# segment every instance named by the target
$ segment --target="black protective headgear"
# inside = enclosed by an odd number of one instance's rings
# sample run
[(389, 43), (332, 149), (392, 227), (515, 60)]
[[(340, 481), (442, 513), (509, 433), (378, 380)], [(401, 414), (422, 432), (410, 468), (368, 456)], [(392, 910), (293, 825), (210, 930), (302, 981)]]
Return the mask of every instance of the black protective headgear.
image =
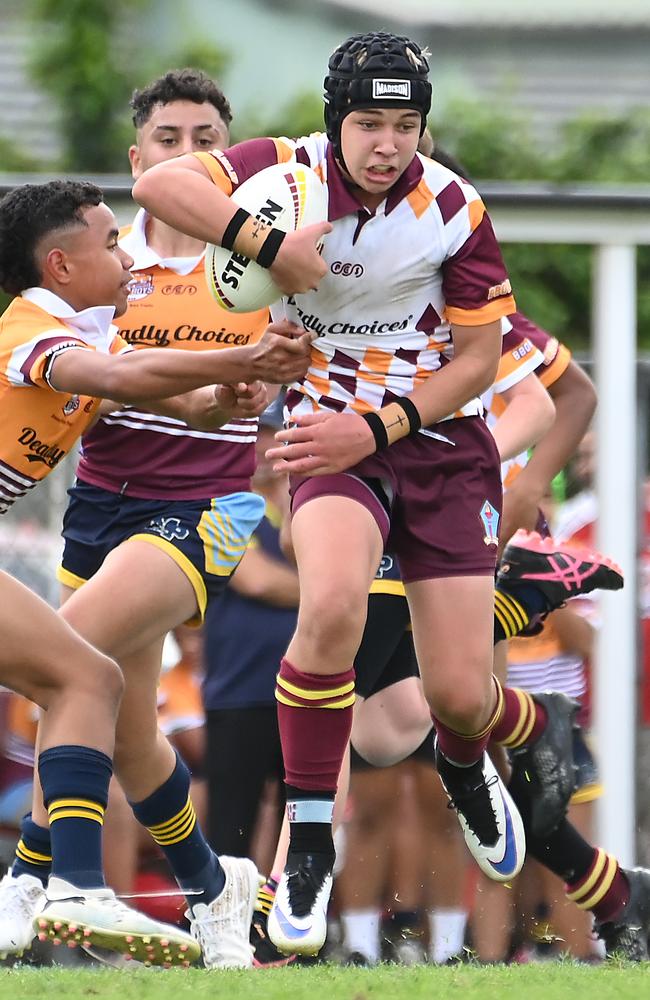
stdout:
[(380, 107), (400, 107), (413, 108), (420, 112), (422, 121), (420, 135), (424, 132), (427, 117), (431, 104), (432, 88), (428, 78), (429, 67), (426, 56), (417, 44), (405, 37), (383, 32), (371, 32), (351, 36), (334, 51), (328, 63), (328, 74), (324, 79), (325, 122), (327, 135), (333, 145), (335, 156), (343, 163), (340, 138), (342, 120), (350, 112), (361, 108)]

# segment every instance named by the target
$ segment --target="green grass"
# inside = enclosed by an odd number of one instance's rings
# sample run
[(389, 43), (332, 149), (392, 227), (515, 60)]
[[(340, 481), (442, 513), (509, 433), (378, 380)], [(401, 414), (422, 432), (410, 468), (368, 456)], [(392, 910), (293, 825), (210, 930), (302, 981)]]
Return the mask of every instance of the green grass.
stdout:
[(565, 962), (523, 966), (464, 967), (454, 968), (380, 966), (374, 969), (346, 968), (325, 965), (313, 968), (295, 968), (250, 972), (209, 972), (201, 970), (133, 971), (22, 968), (0, 969), (0, 1000), (49, 1000), (60, 997), (66, 1000), (89, 1000), (107, 998), (123, 1000), (245, 1000), (437, 1000), (537, 1000), (619, 1000), (646, 997), (650, 983), (650, 969), (646, 966), (615, 965), (599, 966), (580, 966)]

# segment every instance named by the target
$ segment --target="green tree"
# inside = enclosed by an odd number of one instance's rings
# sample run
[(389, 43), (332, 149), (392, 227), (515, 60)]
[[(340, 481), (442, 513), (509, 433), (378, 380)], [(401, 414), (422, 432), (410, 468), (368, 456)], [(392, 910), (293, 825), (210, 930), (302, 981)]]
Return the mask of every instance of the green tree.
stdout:
[(3, 172), (11, 173), (15, 172), (20, 173), (37, 171), (41, 167), (41, 162), (35, 157), (31, 157), (18, 149), (15, 144), (5, 137), (0, 136), (0, 160)]
[(122, 25), (131, 23), (134, 11), (144, 11), (151, 6), (151, 0), (32, 0), (32, 13), (35, 25), (32, 70), (34, 79), (58, 102), (65, 153), (62, 168), (76, 171), (105, 172), (125, 169), (125, 149), (132, 136), (127, 111), (129, 99), (134, 87), (144, 85), (171, 66), (195, 65), (214, 76), (222, 72), (228, 60), (222, 50), (202, 40), (191, 41), (178, 50), (161, 52), (141, 46), (138, 31), (125, 31)]
[(142, 0), (78, 0), (33, 0), (38, 39), (32, 61), (34, 79), (58, 101), (65, 149), (64, 168), (104, 172), (113, 169), (117, 122), (128, 100), (130, 83), (116, 60), (114, 41), (115, 31), (123, 15)]

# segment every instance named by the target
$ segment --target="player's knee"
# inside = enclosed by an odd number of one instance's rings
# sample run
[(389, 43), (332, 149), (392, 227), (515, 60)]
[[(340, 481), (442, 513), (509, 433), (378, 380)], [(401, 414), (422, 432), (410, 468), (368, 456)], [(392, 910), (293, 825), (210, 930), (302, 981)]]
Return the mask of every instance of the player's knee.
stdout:
[(302, 637), (316, 647), (327, 650), (348, 642), (356, 648), (362, 634), (366, 611), (366, 601), (358, 601), (346, 591), (331, 590), (321, 594), (313, 604), (312, 609), (306, 608), (300, 619), (299, 627)]
[(86, 663), (84, 670), (80, 671), (75, 682), (76, 692), (84, 694), (88, 697), (102, 701), (106, 706), (110, 706), (116, 715), (124, 690), (124, 678), (121, 670), (116, 662), (109, 657), (97, 651), (93, 651), (92, 662)]
[(486, 724), (489, 717), (491, 707), (489, 699), (489, 692), (484, 685), (467, 681), (463, 686), (450, 685), (443, 688), (437, 687), (433, 690), (425, 690), (433, 715), (450, 728), (459, 732), (471, 733), (479, 730)]

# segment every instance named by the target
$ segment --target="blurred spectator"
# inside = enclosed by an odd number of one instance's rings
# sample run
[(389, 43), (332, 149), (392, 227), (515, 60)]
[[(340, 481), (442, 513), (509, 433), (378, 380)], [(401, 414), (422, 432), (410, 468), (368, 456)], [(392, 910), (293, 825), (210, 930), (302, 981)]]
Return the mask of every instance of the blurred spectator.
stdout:
[(282, 814), (283, 793), (276, 796), (276, 822), (266, 826), (267, 844), (253, 852), (253, 836), (268, 783), (281, 790), (283, 770), (274, 691), (277, 669), (295, 627), (298, 602), (298, 575), (280, 550), (280, 529), (289, 505), (286, 475), (274, 472), (264, 453), (274, 443), (273, 434), (282, 424), (281, 400), (276, 400), (260, 418), (256, 470), (251, 486), (266, 500), (266, 512), (225, 592), (208, 607), (205, 630), (205, 675), (203, 694), (207, 723), (208, 836), (215, 851), (233, 856), (252, 856), (263, 872), (270, 868)]

